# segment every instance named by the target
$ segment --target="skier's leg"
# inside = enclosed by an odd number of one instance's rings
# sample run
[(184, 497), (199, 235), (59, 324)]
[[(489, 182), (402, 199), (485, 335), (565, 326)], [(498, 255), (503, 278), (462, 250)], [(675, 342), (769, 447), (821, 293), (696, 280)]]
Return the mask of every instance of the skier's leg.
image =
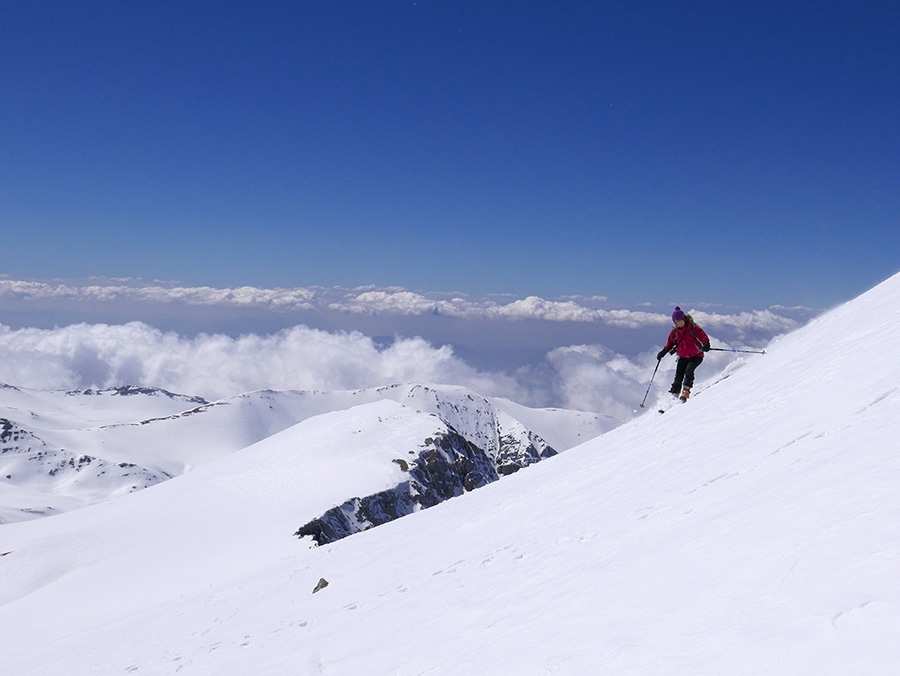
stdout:
[(694, 373), (696, 369), (702, 362), (703, 356), (691, 358), (686, 365), (683, 382), (685, 387), (689, 390), (693, 387), (694, 381)]
[(674, 380), (669, 392), (676, 395), (680, 394), (682, 390), (682, 383), (685, 377), (685, 371), (688, 365), (688, 360), (682, 357), (679, 357), (677, 362), (675, 376)]

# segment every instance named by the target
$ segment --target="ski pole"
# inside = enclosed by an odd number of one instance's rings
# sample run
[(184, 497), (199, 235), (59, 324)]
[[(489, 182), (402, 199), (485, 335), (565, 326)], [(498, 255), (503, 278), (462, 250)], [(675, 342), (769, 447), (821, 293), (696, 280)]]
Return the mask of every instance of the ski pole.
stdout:
[(640, 405), (643, 409), (646, 399), (648, 395), (660, 363), (661, 359), (657, 361), (657, 363), (652, 375), (643, 399)]
[(710, 351), (721, 351), (734, 352), (756, 354), (766, 354), (765, 350), (760, 351), (729, 348), (724, 348), (710, 347)]

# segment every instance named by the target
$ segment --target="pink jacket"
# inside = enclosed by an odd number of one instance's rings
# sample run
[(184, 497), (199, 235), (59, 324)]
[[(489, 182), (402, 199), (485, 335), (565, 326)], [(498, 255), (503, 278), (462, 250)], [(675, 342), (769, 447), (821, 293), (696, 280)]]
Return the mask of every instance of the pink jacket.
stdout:
[(680, 357), (689, 358), (698, 356), (703, 356), (702, 345), (709, 342), (709, 338), (702, 328), (692, 322), (686, 321), (682, 328), (673, 328), (669, 335), (668, 340), (664, 348), (667, 351), (671, 350), (673, 346), (677, 346), (677, 353)]

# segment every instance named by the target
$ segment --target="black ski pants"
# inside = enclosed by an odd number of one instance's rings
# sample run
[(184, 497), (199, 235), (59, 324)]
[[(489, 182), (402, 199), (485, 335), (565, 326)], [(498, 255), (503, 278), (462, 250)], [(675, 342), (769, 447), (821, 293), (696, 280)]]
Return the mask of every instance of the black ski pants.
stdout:
[(688, 358), (684, 357), (679, 357), (677, 362), (675, 376), (670, 392), (674, 394), (680, 394), (683, 386), (688, 388), (692, 388), (694, 383), (694, 375), (695, 369), (703, 362), (703, 354)]

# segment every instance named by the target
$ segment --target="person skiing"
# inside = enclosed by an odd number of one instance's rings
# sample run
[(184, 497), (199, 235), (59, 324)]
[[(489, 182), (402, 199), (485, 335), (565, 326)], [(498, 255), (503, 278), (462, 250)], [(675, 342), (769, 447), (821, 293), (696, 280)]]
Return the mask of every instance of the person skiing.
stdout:
[(677, 305), (672, 315), (674, 326), (669, 335), (665, 346), (657, 355), (658, 362), (668, 353), (678, 353), (678, 359), (675, 377), (669, 392), (674, 395), (680, 395), (679, 399), (683, 402), (689, 398), (694, 382), (694, 373), (697, 367), (702, 363), (704, 355), (710, 348), (709, 338), (703, 329), (695, 323), (690, 315), (683, 312)]

